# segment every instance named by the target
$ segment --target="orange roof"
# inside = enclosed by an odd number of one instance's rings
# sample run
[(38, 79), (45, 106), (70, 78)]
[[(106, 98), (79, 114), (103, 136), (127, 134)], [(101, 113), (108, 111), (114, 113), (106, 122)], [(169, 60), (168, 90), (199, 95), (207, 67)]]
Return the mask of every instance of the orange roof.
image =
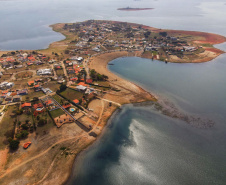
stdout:
[(87, 79), (86, 82), (88, 83), (92, 83), (94, 81), (91, 79)]
[(6, 91), (2, 91), (2, 94), (4, 94), (8, 93), (8, 90), (4, 90)]
[(28, 60), (34, 61), (36, 59), (32, 56), (28, 57)]
[(52, 101), (50, 99), (46, 101), (45, 104), (48, 105), (52, 104)]
[(21, 105), (22, 108), (27, 107), (31, 107), (31, 103), (25, 103)]
[[(76, 85), (88, 86), (88, 85), (83, 82), (81, 82)], [(83, 80), (84, 80), (84, 79), (83, 78)]]
[(28, 85), (31, 85), (35, 83), (33, 79), (32, 81), (30, 81), (29, 80)]
[(38, 84), (34, 86), (35, 88), (40, 87), (40, 85)]
[(77, 104), (80, 102), (78, 101), (80, 100), (76, 99), (72, 101)]
[(71, 107), (71, 104), (69, 104), (61, 106), (66, 109), (67, 108)]
[(26, 149), (31, 145), (31, 142), (28, 142), (24, 144), (23, 148)]
[(35, 104), (32, 106), (36, 109), (39, 108), (43, 108), (43, 105), (40, 103), (36, 104)]
[(18, 95), (16, 94), (18, 93), (14, 92), (10, 94), (12, 95), (10, 96), (13, 96)]

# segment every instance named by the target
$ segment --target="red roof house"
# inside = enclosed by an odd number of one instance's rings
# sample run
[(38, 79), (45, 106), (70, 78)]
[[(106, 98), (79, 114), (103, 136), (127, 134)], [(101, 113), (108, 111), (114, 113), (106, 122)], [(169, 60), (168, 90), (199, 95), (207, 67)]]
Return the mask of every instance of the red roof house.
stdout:
[(77, 99), (76, 99), (72, 101), (76, 104), (79, 104), (79, 100)]
[(25, 103), (21, 105), (21, 108), (31, 108), (31, 103)]

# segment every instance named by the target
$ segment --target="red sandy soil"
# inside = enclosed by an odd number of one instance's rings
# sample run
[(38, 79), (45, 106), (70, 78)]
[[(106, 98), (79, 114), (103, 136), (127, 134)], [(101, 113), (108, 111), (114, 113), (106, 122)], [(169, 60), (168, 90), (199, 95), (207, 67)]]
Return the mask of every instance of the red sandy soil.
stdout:
[(169, 33), (176, 34), (182, 34), (194, 36), (202, 37), (205, 39), (203, 40), (198, 40), (194, 42), (199, 43), (201, 43), (206, 44), (204, 43), (213, 44), (219, 44), (225, 42), (226, 42), (226, 37), (216, 34), (210, 33), (201, 32), (193, 31), (188, 31), (172, 30), (165, 30)]
[(215, 52), (213, 53), (219, 54), (223, 54), (224, 52), (223, 51), (216, 48), (205, 48), (206, 51)]

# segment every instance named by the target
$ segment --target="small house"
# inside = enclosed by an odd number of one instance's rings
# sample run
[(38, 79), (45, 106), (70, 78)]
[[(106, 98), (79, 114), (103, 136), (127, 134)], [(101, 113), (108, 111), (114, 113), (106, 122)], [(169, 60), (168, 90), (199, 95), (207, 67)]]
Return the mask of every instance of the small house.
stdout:
[(27, 95), (28, 94), (28, 90), (26, 89), (21, 90), (17, 91), (17, 95)]
[(31, 108), (31, 103), (25, 103), (21, 105), (22, 110), (23, 109), (26, 109)]
[(13, 102), (20, 102), (21, 100), (21, 96), (17, 95), (15, 96), (13, 96)]
[(79, 100), (77, 99), (73, 100), (73, 101), (77, 106), (79, 104)]

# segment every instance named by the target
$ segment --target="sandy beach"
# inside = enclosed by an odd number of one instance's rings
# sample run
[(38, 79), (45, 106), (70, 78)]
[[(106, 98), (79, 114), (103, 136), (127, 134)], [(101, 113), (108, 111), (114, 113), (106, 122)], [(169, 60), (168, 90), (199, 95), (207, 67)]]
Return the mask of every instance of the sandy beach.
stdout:
[[(91, 133), (84, 133), (72, 124), (69, 124), (62, 126), (61, 130), (53, 129), (47, 134), (45, 132), (38, 135), (33, 134), (37, 141), (37, 146), (31, 145), (32, 152), (23, 153), (17, 158), (11, 155), (8, 161), (11, 162), (5, 166), (3, 165), (6, 163), (7, 151), (2, 152), (0, 163), (0, 169), (2, 169), (0, 176), (0, 184), (18, 183), (18, 179), (25, 184), (63, 184), (69, 178), (76, 156), (82, 151), (92, 144), (97, 139), (89, 135)], [(118, 107), (125, 104), (153, 101), (157, 101), (157, 97), (141, 88), (137, 85), (116, 75), (108, 70), (108, 63), (116, 58), (125, 57), (138, 57), (151, 58), (147, 55), (143, 55), (143, 51), (135, 51), (131, 52), (125, 51), (117, 51), (113, 52), (107, 52), (93, 56), (89, 60), (88, 65), (89, 69), (94, 69), (99, 73), (108, 76), (108, 82), (112, 88), (105, 93), (102, 97), (98, 97), (93, 104), (90, 105), (91, 107), (99, 117), (96, 123), (93, 130), (98, 135), (103, 134), (103, 130), (109, 119)], [(178, 35), (182, 34), (187, 35), (194, 36), (194, 43), (201, 44), (218, 44), (226, 41), (225, 37), (219, 35), (201, 32), (166, 30), (168, 32), (172, 34)], [(192, 60), (185, 61), (173, 55), (169, 62), (188, 63), (206, 62), (212, 60), (224, 52), (218, 49), (211, 47), (204, 47), (205, 51), (199, 55), (199, 58)], [(71, 32), (66, 39), (52, 43), (48, 49), (38, 51), (46, 55), (50, 55), (54, 52), (63, 52), (67, 47), (72, 38)], [(67, 32), (62, 30), (63, 24), (57, 24), (52, 26), (54, 30), (62, 33), (67, 36)], [(154, 32), (159, 32), (164, 30), (143, 26), (144, 27)], [(61, 151), (62, 147), (70, 148), (70, 151)], [(0, 50), (0, 55), (7, 53)], [(132, 26), (138, 26), (140, 25), (131, 23)], [(49, 141), (47, 146), (45, 140)], [(64, 154), (68, 152), (67, 156)], [(110, 101), (112, 104), (110, 107)]]

